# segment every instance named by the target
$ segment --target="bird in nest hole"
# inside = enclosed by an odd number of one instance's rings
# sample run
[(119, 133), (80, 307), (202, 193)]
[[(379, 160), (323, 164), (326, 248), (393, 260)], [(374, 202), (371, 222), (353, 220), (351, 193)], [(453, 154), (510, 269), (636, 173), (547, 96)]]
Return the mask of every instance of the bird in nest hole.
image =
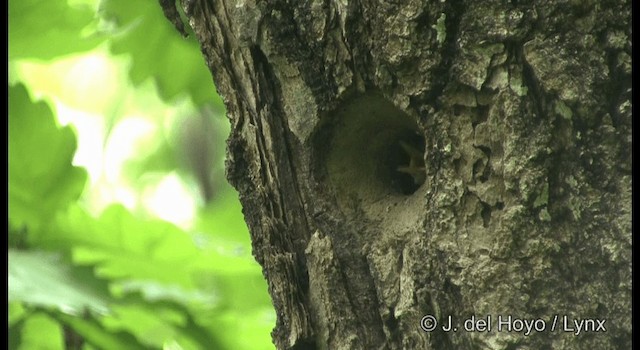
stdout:
[(425, 166), (424, 157), (423, 153), (421, 152), (413, 146), (403, 141), (400, 141), (400, 145), (405, 152), (408, 156), (408, 165), (404, 166), (400, 166), (395, 169), (399, 172), (407, 174), (411, 176), (415, 184), (419, 186), (423, 184), (426, 178)]

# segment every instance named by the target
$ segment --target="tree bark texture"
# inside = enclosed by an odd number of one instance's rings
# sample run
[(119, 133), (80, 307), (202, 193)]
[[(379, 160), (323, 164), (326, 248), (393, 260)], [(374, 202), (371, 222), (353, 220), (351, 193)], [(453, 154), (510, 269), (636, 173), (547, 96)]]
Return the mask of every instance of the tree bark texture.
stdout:
[[(182, 5), (226, 105), (232, 128), (228, 141), (227, 178), (238, 190), (252, 238), (254, 256), (262, 266), (278, 318), (272, 337), (278, 349), (631, 349), (631, 1), (491, 1), (207, 0), (185, 0)], [(438, 327), (428, 332), (429, 317), (433, 315)], [(450, 317), (457, 331), (445, 331)]]

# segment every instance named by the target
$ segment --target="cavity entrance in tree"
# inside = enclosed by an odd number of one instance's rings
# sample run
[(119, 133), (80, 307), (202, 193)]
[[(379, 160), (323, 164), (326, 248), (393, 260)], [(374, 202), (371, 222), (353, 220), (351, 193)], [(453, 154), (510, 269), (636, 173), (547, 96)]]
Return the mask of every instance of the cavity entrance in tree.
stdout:
[(329, 180), (339, 203), (343, 206), (351, 206), (356, 202), (362, 207), (385, 205), (394, 206), (399, 203), (398, 198), (411, 196), (424, 184), (426, 175), (424, 160), (425, 144), (423, 135), (415, 120), (379, 94), (373, 93), (357, 97), (346, 103), (333, 114), (331, 139), (329, 147), (326, 167)]

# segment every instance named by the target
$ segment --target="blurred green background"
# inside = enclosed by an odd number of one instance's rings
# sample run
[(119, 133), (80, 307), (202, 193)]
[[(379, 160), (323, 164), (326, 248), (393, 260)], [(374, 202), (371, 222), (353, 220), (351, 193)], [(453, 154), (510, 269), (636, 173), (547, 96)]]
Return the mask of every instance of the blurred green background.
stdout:
[(184, 40), (164, 17), (156, 0), (9, 0), (9, 216), (8, 289), (9, 349), (273, 349), (270, 334), (276, 318), (259, 265), (252, 258), (250, 240), (236, 192), (224, 180), (224, 149), (229, 126), (223, 106), (193, 35)]

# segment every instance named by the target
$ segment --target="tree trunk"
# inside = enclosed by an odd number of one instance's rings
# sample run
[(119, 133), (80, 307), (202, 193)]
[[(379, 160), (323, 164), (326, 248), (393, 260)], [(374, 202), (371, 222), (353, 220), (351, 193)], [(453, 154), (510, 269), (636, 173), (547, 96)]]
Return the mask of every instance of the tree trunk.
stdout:
[(226, 106), (232, 129), (228, 142), (227, 177), (239, 192), (257, 261), (261, 264), (277, 314), (277, 324), (272, 334), (278, 349), (631, 349), (631, 1), (331, 1), (184, 0), (183, 6)]

